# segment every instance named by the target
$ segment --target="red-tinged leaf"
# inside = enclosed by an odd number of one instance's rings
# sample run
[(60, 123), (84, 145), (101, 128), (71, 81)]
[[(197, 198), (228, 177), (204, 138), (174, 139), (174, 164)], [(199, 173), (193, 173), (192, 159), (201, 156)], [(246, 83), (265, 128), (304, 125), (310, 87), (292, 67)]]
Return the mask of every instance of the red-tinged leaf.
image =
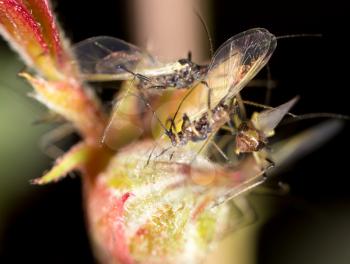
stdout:
[(48, 45), (48, 48), (52, 57), (56, 58), (56, 62), (62, 65), (65, 59), (63, 56), (65, 55), (63, 49), (61, 40), (57, 25), (56, 25), (54, 17), (52, 12), (51, 12), (49, 4), (47, 0), (24, 0), (23, 2), (31, 12), (36, 21), (40, 24), (43, 37)]
[(28, 66), (34, 67), (38, 72), (48, 79), (55, 80), (63, 80), (70, 77), (76, 78), (78, 72), (75, 65), (71, 63), (72, 59), (68, 48), (60, 36), (57, 25), (55, 23), (53, 15), (49, 8), (47, 0), (0, 0), (0, 33), (7, 39), (10, 44), (22, 57)]
[(14, 48), (22, 57), (28, 65), (33, 67), (43, 78), (33, 77), (26, 73), (20, 74), (24, 77), (33, 85), (37, 93), (35, 97), (55, 112), (61, 115), (73, 123), (87, 142), (96, 143), (101, 139), (106, 122), (96, 98), (94, 98), (92, 93), (83, 87), (76, 64), (72, 63), (72, 58), (70, 50), (60, 34), (47, 0), (0, 0), (0, 31)]
[[(49, 50), (48, 46), (43, 37), (39, 23), (35, 21), (30, 12), (22, 2), (11, 0), (2, 0), (0, 3), (0, 31), (9, 42), (13, 48), (17, 51), (29, 66), (37, 66), (38, 70), (44, 74), (52, 77), (60, 75), (56, 72), (52, 70), (55, 69), (53, 60), (47, 56)], [(47, 67), (40, 67), (45, 65)]]
[(51, 110), (61, 115), (68, 120), (72, 122), (87, 142), (98, 144), (101, 139), (104, 127), (106, 122), (105, 118), (99, 110), (98, 112), (99, 107), (98, 102), (95, 101), (93, 97), (89, 97), (87, 92), (81, 87), (80, 83), (71, 80), (68, 82), (61, 82), (47, 81), (41, 78), (36, 78), (27, 73), (21, 73), (20, 76), (24, 77), (34, 88), (36, 92), (33, 96), (39, 101), (46, 105)]

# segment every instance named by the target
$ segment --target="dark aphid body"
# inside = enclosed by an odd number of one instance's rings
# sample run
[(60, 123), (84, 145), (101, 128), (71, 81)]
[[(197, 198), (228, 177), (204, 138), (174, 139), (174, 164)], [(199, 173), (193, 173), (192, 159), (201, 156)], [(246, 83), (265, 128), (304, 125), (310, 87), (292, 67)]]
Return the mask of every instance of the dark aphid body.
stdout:
[(106, 36), (100, 36), (87, 39), (75, 45), (74, 51), (79, 63), (84, 78), (88, 81), (96, 81), (100, 82), (106, 81), (129, 80), (135, 79), (138, 83), (138, 87), (144, 89), (188, 88), (192, 87), (200, 81), (204, 79), (208, 71), (209, 65), (198, 65), (192, 62), (190, 54), (188, 58), (181, 59), (177, 61), (169, 63), (160, 63), (145, 51), (135, 46), (120, 39)]
[(182, 119), (182, 124), (180, 132), (173, 132), (171, 128), (167, 133), (171, 141), (173, 146), (185, 145), (190, 141), (196, 142), (199, 141), (206, 140), (210, 134), (218, 130), (226, 123), (230, 120), (230, 116), (235, 112), (234, 107), (230, 107), (224, 103), (220, 103), (214, 108), (209, 112), (204, 113), (198, 120), (190, 121), (189, 117), (185, 114)]
[(199, 82), (203, 80), (207, 74), (208, 70), (208, 65), (198, 65), (194, 63), (189, 59), (182, 59), (177, 62), (182, 66), (177, 69), (174, 69), (173, 73), (168, 74), (160, 75), (152, 77), (138, 76), (140, 81), (139, 82), (138, 87), (142, 89), (152, 89), (157, 88), (155, 89), (177, 88), (181, 89), (184, 88), (188, 88), (194, 86)]
[[(236, 146), (235, 151), (237, 154), (242, 153), (250, 153), (259, 151), (265, 147), (267, 143), (267, 138), (273, 135), (273, 131), (294, 104), (298, 100), (298, 96), (279, 106), (254, 114), (251, 121), (240, 121), (235, 133)], [(232, 103), (228, 104), (223, 101), (211, 110), (206, 112), (198, 119), (191, 121), (187, 115), (185, 114), (182, 119), (182, 125), (179, 132), (175, 132), (171, 129), (166, 132), (171, 141), (173, 146), (181, 146), (186, 144), (191, 141), (194, 142), (200, 141), (208, 139), (210, 135), (217, 132), (223, 125), (230, 122), (234, 116), (239, 116), (239, 105), (237, 101), (233, 99)]]
[[(171, 141), (173, 146), (185, 145), (190, 141), (196, 142), (208, 139), (212, 135), (219, 130), (222, 126), (230, 121), (232, 116), (238, 114), (237, 108), (239, 107), (237, 103), (231, 104), (236, 96), (267, 62), (276, 46), (276, 37), (264, 29), (252, 29), (237, 35), (226, 41), (215, 53), (207, 70), (208, 72), (203, 80), (210, 90), (207, 100), (203, 99), (198, 105), (195, 111), (192, 106), (190, 112), (184, 115), (182, 119), (182, 125), (180, 131), (175, 131), (175, 124), (172, 125), (170, 130), (167, 130), (167, 134)], [(252, 152), (257, 151), (264, 146), (264, 141), (263, 132), (259, 133), (258, 127), (251, 125), (249, 128), (243, 125), (237, 128), (237, 140), (242, 151), (240, 152)], [(194, 114), (200, 117), (191, 121), (188, 116), (192, 116)], [(216, 106), (213, 108), (209, 107), (212, 104)], [(209, 110), (204, 110), (207, 105)], [(185, 64), (191, 61), (184, 61)], [(195, 67), (189, 64), (194, 70)]]

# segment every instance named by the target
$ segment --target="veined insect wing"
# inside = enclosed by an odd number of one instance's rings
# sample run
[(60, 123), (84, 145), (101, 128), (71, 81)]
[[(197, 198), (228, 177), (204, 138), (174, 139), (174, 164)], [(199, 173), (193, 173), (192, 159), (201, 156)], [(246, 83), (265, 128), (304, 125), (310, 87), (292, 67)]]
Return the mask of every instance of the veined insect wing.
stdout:
[[(215, 53), (209, 66), (208, 74), (204, 80), (208, 85), (211, 91), (210, 96), (210, 107), (214, 107), (223, 100), (232, 98), (239, 93), (250, 80), (265, 66), (276, 47), (277, 41), (275, 36), (265, 29), (261, 28), (255, 28), (243, 32), (232, 37), (222, 44)], [(203, 93), (208, 94), (206, 89), (203, 87), (200, 89), (196, 88), (196, 90), (187, 100), (192, 103), (184, 103), (180, 113), (186, 112), (190, 116), (198, 117), (208, 110), (208, 96), (198, 95)]]
[(144, 133), (144, 128), (142, 122), (142, 113), (143, 115), (142, 107), (145, 103), (141, 99), (135, 86), (134, 86), (132, 81), (127, 81), (129, 82), (124, 82), (118, 95), (115, 100), (110, 116), (108, 124), (105, 129), (102, 137), (101, 142), (113, 150), (118, 150), (122, 147), (127, 145), (136, 140)]
[(265, 66), (276, 47), (277, 43), (275, 36), (265, 29), (261, 28), (256, 28), (245, 31), (234, 36), (221, 45), (214, 55), (209, 67), (209, 72), (206, 80), (209, 86), (212, 90), (212, 100), (214, 106), (221, 101), (225, 96), (231, 98), (240, 92), (247, 83)]
[(86, 75), (86, 79), (88, 80), (97, 74), (115, 75), (120, 74), (124, 74), (126, 73), (123, 67), (133, 71), (138, 66), (142, 65), (146, 66), (155, 64), (156, 62), (154, 58), (150, 54), (134, 45), (117, 38), (105, 36), (98, 36), (89, 38), (80, 42), (75, 45), (73, 50), (80, 66), (82, 73)]

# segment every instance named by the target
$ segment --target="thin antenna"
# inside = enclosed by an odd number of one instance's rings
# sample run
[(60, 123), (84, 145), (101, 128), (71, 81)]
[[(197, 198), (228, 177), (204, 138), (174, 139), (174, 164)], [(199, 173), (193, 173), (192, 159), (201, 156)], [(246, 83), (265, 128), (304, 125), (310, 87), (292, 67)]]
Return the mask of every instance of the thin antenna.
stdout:
[(123, 70), (128, 73), (129, 73), (134, 76), (134, 77), (139, 79), (145, 81), (152, 83), (152, 80), (148, 77), (141, 74), (135, 73), (132, 71), (128, 69), (123, 65), (121, 65), (117, 66), (117, 67)]
[(229, 158), (227, 156), (219, 146), (213, 141), (211, 143), (216, 149), (221, 156), (227, 161), (229, 161)]
[(277, 40), (280, 39), (297, 38), (302, 37), (322, 37), (322, 34), (290, 34), (288, 35), (277, 36), (276, 38)]
[[(182, 99), (178, 106), (176, 111), (172, 119), (172, 123), (171, 126), (172, 126), (177, 116), (179, 111), (180, 111), (181, 107), (187, 98), (194, 90), (197, 86), (193, 87), (185, 94), (185, 95)], [(175, 127), (174, 128), (175, 130)]]
[[(266, 105), (250, 101), (246, 100), (242, 100), (242, 101), (244, 104), (253, 106), (265, 109), (273, 109), (276, 107), (273, 107)], [(287, 115), (292, 116), (290, 117), (296, 118), (299, 116), (292, 113), (288, 112)]]
[(309, 114), (296, 115), (291, 118), (287, 119), (281, 124), (284, 125), (292, 123), (303, 120), (318, 118), (331, 118), (343, 120), (350, 121), (350, 116), (346, 115), (339, 114), (333, 113), (307, 113)]
[(166, 132), (167, 136), (169, 132), (168, 130), (162, 122), (155, 111), (153, 109), (151, 105), (145, 97), (145, 96), (139, 89), (140, 95), (134, 94), (136, 93), (129, 92), (129, 94), (136, 97), (141, 99), (147, 108), (151, 111), (153, 115), (157, 120), (161, 126)]
[[(350, 121), (350, 116), (340, 114), (323, 112), (317, 113), (311, 113), (299, 115), (294, 114), (290, 112), (286, 114), (292, 117), (288, 119), (281, 123), (281, 125), (285, 125), (291, 123), (303, 120), (318, 118), (331, 118), (343, 120)], [(267, 105), (261, 104), (254, 102), (245, 100), (241, 101), (245, 104), (265, 109), (273, 109), (275, 108)]]
[(193, 8), (193, 10), (196, 16), (197, 16), (205, 30), (209, 41), (210, 47), (210, 57), (212, 58), (214, 54), (213, 43), (211, 35), (209, 31), (208, 27), (203, 18), (199, 12), (196, 8)]
[[(166, 127), (160, 119), (157, 114), (154, 110), (150, 103), (148, 101), (146, 97), (141, 89), (138, 89), (139, 95), (136, 94), (129, 91), (128, 90), (128, 94), (129, 94), (136, 97), (141, 99), (147, 108), (151, 111), (153, 115), (157, 120), (161, 126), (165, 131), (166, 135), (170, 136), (169, 135), (169, 133), (171, 133)], [(133, 85), (134, 85), (135, 77), (134, 80), (132, 80)], [(133, 76), (136, 77), (138, 75), (136, 74)]]

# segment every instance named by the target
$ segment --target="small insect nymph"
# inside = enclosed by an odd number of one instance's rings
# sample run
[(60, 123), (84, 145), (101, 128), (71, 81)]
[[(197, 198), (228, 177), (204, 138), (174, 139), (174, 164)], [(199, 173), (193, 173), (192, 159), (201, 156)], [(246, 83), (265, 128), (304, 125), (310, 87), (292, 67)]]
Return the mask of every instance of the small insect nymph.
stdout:
[(272, 136), (276, 127), (281, 121), (297, 101), (299, 97), (295, 97), (287, 102), (279, 106), (265, 110), (259, 113), (255, 113), (250, 121), (243, 121), (239, 126), (236, 135), (236, 147), (235, 151), (237, 154), (242, 153), (249, 153), (258, 151), (264, 148), (268, 142), (268, 137)]
[(265, 147), (266, 143), (266, 139), (262, 133), (262, 132), (253, 127), (253, 125), (249, 122), (242, 122), (242, 124), (238, 127), (238, 131), (236, 137), (236, 152), (237, 154), (242, 153), (246, 153), (258, 151)]

